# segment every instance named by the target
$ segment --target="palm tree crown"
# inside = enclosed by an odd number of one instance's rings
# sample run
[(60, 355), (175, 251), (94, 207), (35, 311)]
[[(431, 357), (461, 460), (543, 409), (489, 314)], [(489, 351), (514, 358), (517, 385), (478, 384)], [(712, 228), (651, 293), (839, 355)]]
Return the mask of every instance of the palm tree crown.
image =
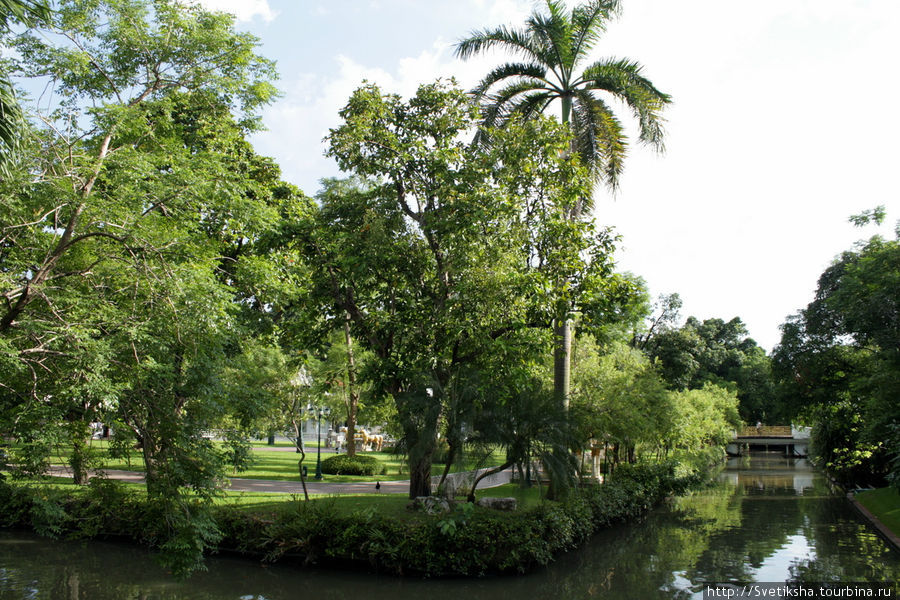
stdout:
[[(505, 49), (521, 57), (524, 61), (506, 63), (491, 70), (472, 92), (483, 104), (484, 124), (489, 127), (502, 127), (517, 114), (528, 120), (543, 112), (555, 101), (560, 100), (562, 122), (569, 124), (573, 132), (573, 148), (598, 180), (616, 188), (627, 148), (627, 139), (622, 124), (607, 102), (610, 97), (624, 102), (631, 110), (640, 127), (639, 141), (662, 151), (663, 146), (662, 109), (671, 102), (670, 96), (660, 91), (642, 74), (642, 66), (633, 60), (608, 58), (598, 60), (578, 70), (606, 28), (606, 22), (620, 11), (620, 0), (593, 0), (582, 3), (568, 12), (562, 0), (546, 0), (548, 14), (532, 13), (523, 28), (515, 29), (504, 26), (489, 30), (476, 31), (456, 45), (456, 56), (465, 59), (493, 48)], [(487, 133), (482, 132), (479, 139), (486, 141)]]

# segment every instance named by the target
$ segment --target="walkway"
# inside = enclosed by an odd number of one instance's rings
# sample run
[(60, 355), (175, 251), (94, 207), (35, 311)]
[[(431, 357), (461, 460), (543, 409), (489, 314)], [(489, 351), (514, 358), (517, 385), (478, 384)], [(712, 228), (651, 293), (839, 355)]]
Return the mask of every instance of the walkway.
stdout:
[[(394, 494), (407, 494), (409, 490), (409, 480), (381, 481), (379, 490), (375, 490), (375, 482), (352, 482), (348, 483), (328, 482), (319, 482), (307, 480), (307, 490), (309, 494), (326, 495), (348, 495), (381, 493)], [(232, 491), (292, 494), (303, 494), (303, 489), (300, 481), (285, 481), (239, 478), (230, 478), (231, 485), (228, 489)], [(139, 471), (105, 470), (106, 476), (111, 479), (135, 483), (144, 483), (144, 473)], [(479, 484), (479, 489), (498, 486), (509, 481), (509, 474), (504, 477), (488, 477)], [(55, 465), (50, 467), (47, 474), (54, 477), (71, 477), (72, 473), (70, 467)]]

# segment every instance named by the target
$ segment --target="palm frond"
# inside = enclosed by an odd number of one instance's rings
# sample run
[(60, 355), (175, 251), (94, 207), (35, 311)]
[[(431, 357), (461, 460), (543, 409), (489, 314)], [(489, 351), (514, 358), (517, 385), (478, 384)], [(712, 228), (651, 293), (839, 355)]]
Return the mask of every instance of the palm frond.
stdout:
[(9, 165), (19, 146), (19, 135), (23, 118), (22, 112), (16, 98), (13, 86), (4, 75), (0, 72), (0, 175), (6, 176)]
[(469, 37), (457, 43), (454, 53), (456, 57), (466, 60), (471, 57), (495, 48), (505, 49), (534, 62), (549, 64), (547, 52), (539, 46), (534, 38), (528, 31), (512, 29), (505, 26), (501, 26), (493, 30), (484, 30), (472, 32)]
[(569, 52), (570, 48), (569, 40), (571, 36), (571, 25), (563, 3), (548, 0), (547, 4), (550, 14), (545, 15), (534, 13), (526, 20), (526, 27), (540, 43), (541, 47), (554, 58), (547, 63), (565, 85), (568, 80), (575, 65)]
[(660, 91), (642, 73), (643, 68), (639, 63), (625, 59), (603, 59), (592, 64), (584, 70), (581, 81), (588, 89), (606, 91), (626, 103), (631, 109), (640, 126), (640, 141), (655, 147), (660, 151), (664, 149), (664, 135), (662, 111), (671, 101), (671, 96)]
[(547, 69), (538, 63), (507, 63), (494, 69), (487, 74), (471, 92), (477, 98), (484, 96), (489, 89), (496, 84), (506, 79), (513, 77), (541, 81), (545, 85), (549, 86), (553, 85), (546, 79)]
[(606, 28), (606, 23), (611, 17), (619, 15), (621, 8), (620, 0), (593, 0), (577, 6), (572, 10), (571, 20), (573, 27), (571, 54), (576, 62), (588, 54)]
[(12, 20), (18, 21), (27, 26), (32, 27), (40, 23), (49, 23), (52, 12), (45, 2), (38, 0), (0, 0), (0, 27), (7, 28)]
[(616, 190), (618, 185), (618, 179), (623, 169), (628, 145), (623, 126), (607, 104), (588, 90), (578, 90), (575, 97), (572, 123), (576, 149), (583, 162), (597, 178)]
[(541, 81), (526, 79), (522, 79), (506, 86), (495, 93), (485, 97), (485, 105), (492, 105), (497, 107), (500, 112), (506, 110), (507, 105), (517, 97), (523, 95), (529, 95), (535, 93), (546, 93), (551, 95), (557, 97), (556, 91), (543, 85)]
[(491, 130), (499, 128), (503, 128), (514, 115), (519, 115), (526, 121), (536, 118), (539, 114), (543, 113), (547, 106), (558, 96), (552, 92), (531, 90), (531, 93), (526, 93), (522, 95), (515, 95), (505, 102), (499, 103), (494, 102), (486, 103), (482, 109), (482, 126), (476, 134), (474, 142), (478, 144), (489, 144), (491, 139)]
[(508, 121), (514, 115), (519, 115), (525, 121), (536, 119), (557, 96), (547, 92), (536, 92), (521, 96), (514, 101), (507, 104), (505, 113), (503, 117), (504, 121)]

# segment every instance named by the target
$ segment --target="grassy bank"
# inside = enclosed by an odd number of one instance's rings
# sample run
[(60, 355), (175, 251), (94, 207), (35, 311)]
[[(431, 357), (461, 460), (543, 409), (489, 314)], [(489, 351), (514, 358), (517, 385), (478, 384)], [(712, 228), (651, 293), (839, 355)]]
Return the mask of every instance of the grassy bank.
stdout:
[(523, 572), (551, 561), (557, 554), (574, 548), (600, 528), (638, 517), (667, 495), (680, 493), (702, 479), (696, 472), (677, 474), (676, 463), (621, 466), (608, 483), (575, 489), (562, 501), (549, 501), (541, 497), (539, 490), (505, 486), (478, 494), (517, 497), (520, 508), (514, 512), (501, 512), (460, 502), (450, 512), (432, 515), (408, 509), (405, 497), (382, 495), (320, 497), (306, 503), (295, 497), (285, 499), (257, 494), (228, 494), (211, 507), (197, 505), (188, 510), (195, 516), (174, 525), (160, 502), (150, 503), (142, 489), (112, 481), (95, 480), (87, 487), (61, 483), (0, 483), (0, 526), (32, 529), (44, 535), (83, 538), (124, 537), (159, 550), (164, 559), (170, 551), (177, 554), (168, 564), (190, 566), (191, 536), (200, 531), (222, 551), (236, 552), (267, 561), (334, 564), (391, 573), (436, 576), (477, 576), (489, 573)]
[(891, 530), (896, 536), (900, 536), (900, 492), (895, 488), (890, 487), (861, 492), (856, 494), (855, 498), (873, 514), (877, 517), (879, 521)]

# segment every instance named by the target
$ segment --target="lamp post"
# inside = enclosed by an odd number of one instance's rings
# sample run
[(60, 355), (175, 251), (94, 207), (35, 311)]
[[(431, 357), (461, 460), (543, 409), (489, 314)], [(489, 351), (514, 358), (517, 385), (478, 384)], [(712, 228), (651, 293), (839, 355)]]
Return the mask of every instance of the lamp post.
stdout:
[(321, 466), (321, 419), (323, 415), (328, 416), (330, 413), (330, 408), (308, 405), (306, 410), (317, 419), (317, 461), (314, 479), (317, 481), (321, 481), (323, 477)]

